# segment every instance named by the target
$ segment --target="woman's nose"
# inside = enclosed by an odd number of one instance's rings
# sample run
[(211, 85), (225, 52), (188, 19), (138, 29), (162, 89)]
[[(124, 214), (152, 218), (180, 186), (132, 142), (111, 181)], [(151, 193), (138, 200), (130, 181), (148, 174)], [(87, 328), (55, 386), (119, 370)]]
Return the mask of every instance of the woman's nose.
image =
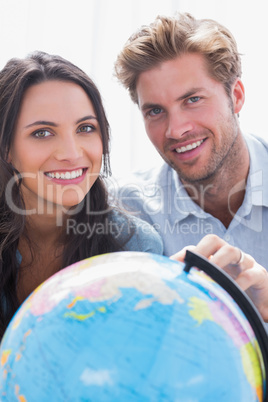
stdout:
[(80, 145), (78, 137), (74, 135), (69, 135), (61, 139), (58, 143), (57, 150), (55, 154), (55, 157), (59, 160), (73, 161), (78, 159), (83, 155), (83, 151), (81, 146)]

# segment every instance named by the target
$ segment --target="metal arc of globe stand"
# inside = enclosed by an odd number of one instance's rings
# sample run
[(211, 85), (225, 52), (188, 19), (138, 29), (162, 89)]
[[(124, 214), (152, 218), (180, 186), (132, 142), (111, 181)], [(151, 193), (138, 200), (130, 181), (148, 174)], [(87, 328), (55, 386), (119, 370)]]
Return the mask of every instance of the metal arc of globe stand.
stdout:
[[(203, 271), (224, 289), (235, 301), (245, 315), (253, 330), (262, 353), (264, 368), (266, 378), (268, 375), (268, 335), (261, 317), (258, 311), (253, 303), (246, 293), (241, 290), (234, 280), (219, 267), (200, 255), (187, 250), (184, 262), (185, 262), (184, 271), (189, 273), (191, 268), (195, 267)], [(263, 402), (268, 402), (268, 394), (267, 385), (265, 386)], [(267, 384), (267, 378), (265, 383)]]

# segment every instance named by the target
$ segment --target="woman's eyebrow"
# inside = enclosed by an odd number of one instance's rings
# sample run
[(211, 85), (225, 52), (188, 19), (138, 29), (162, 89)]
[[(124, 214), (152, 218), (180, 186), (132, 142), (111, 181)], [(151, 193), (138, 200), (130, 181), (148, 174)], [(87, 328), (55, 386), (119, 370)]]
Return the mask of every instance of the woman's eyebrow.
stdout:
[(86, 120), (89, 120), (94, 119), (98, 121), (97, 117), (92, 115), (88, 115), (88, 116), (83, 117), (77, 120), (76, 123), (76, 124), (80, 124), (78, 123), (82, 122)]
[[(24, 127), (25, 128), (29, 128), (34, 126), (43, 125), (44, 125), (56, 127), (59, 126), (54, 122), (43, 120), (39, 120), (32, 123), (31, 123)], [(79, 119), (75, 122), (75, 124), (79, 124), (81, 122), (86, 121), (84, 120), (89, 120), (93, 119), (98, 120), (96, 116), (91, 115), (87, 115)]]
[(43, 120), (39, 120), (29, 124), (30, 125), (28, 125), (23, 128), (27, 128), (38, 125), (45, 125), (57, 127), (57, 124), (53, 122)]

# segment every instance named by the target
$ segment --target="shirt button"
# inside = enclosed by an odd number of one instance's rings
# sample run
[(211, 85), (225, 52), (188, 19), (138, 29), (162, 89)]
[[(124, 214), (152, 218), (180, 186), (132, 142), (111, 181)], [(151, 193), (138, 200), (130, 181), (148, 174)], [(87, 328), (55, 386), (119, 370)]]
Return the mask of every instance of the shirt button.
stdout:
[(230, 241), (230, 234), (229, 236), (228, 234), (224, 236), (224, 238), (227, 242)]

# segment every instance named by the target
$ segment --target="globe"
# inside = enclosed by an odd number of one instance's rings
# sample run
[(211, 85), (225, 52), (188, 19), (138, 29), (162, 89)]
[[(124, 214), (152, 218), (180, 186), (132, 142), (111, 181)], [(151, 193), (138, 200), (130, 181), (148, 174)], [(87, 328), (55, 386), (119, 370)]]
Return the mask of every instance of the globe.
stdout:
[(54, 275), (37, 288), (22, 305), (12, 319), (2, 340), (0, 351), (1, 366), (0, 375), (0, 389), (1, 401), (39, 402), (46, 401), (129, 401), (235, 402), (264, 401), (266, 379), (262, 355), (253, 329), (244, 313), (228, 292), (203, 272), (195, 268), (185, 273), (184, 265), (163, 256), (137, 252), (118, 252), (90, 258), (68, 267)]

